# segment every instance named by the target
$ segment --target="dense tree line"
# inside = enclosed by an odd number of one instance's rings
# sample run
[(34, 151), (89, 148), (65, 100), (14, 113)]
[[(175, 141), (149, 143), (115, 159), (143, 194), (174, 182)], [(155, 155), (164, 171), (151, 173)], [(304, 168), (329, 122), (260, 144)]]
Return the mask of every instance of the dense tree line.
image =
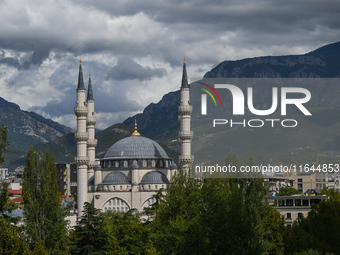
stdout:
[[(301, 218), (290, 228), (284, 227), (284, 219), (276, 209), (270, 206), (267, 200), (268, 192), (261, 178), (235, 178), (197, 179), (191, 178), (185, 173), (176, 175), (167, 191), (161, 190), (154, 196), (156, 201), (142, 216), (144, 220), (133, 209), (127, 212), (101, 212), (89, 203), (85, 204), (83, 214), (74, 229), (69, 229), (65, 217), (71, 208), (61, 206), (57, 183), (57, 173), (52, 152), (48, 152), (44, 155), (36, 148), (31, 147), (28, 153), (24, 175), (23, 193), (24, 201), (25, 226), (20, 228), (15, 225), (15, 221), (4, 217), (3, 212), (14, 208), (8, 198), (6, 188), (1, 190), (0, 197), (0, 254), (187, 254), (308, 254), (340, 254), (340, 193), (333, 191), (322, 191), (331, 198), (313, 207), (307, 218)], [(240, 166), (241, 164), (235, 155), (230, 154), (226, 159), (226, 163)], [(295, 191), (282, 189), (282, 194)], [(7, 138), (0, 137), (1, 145)], [(253, 164), (250, 158), (249, 165)], [(0, 132), (0, 136), (6, 133)]]

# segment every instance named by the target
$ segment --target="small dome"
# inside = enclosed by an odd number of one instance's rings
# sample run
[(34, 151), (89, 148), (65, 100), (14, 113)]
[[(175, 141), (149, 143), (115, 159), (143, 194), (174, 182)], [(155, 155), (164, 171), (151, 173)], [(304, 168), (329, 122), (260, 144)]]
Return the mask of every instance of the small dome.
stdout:
[(164, 174), (161, 173), (156, 171), (154, 171), (147, 173), (142, 179), (141, 184), (168, 184), (169, 182), (167, 178)]
[(170, 164), (170, 169), (177, 169), (177, 165), (175, 163), (171, 163), (173, 164)]
[(139, 136), (132, 136), (120, 140), (111, 146), (104, 156), (104, 159), (119, 158), (144, 158), (148, 159), (157, 158), (169, 158), (167, 154), (161, 146), (156, 142), (148, 138)]
[(123, 173), (119, 172), (112, 172), (106, 176), (102, 182), (102, 184), (130, 184), (129, 180), (128, 179)]

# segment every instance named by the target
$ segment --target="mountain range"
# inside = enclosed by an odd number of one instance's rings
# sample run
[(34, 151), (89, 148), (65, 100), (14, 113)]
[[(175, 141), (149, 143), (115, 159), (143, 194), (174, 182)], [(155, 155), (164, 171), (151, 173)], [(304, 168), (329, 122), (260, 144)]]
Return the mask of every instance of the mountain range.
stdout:
[[(338, 162), (340, 153), (340, 85), (338, 86), (324, 87), (311, 91), (313, 96), (309, 106), (313, 114), (312, 118), (305, 118), (296, 111), (291, 111), (292, 116), (299, 121), (299, 126), (292, 132), (278, 126), (274, 131), (267, 128), (258, 129), (246, 128), (219, 128), (212, 130), (206, 125), (200, 125), (199, 112), (200, 97), (195, 89), (191, 94), (191, 102), (195, 108), (192, 117), (192, 123), (194, 134), (192, 145), (192, 151), (195, 156), (195, 163), (201, 163), (217, 159), (222, 162), (225, 156), (231, 152), (235, 153), (244, 161), (251, 153), (255, 159), (255, 163), (295, 163), (300, 164), (316, 161), (317, 154), (327, 155), (322, 161)], [(205, 74), (204, 78), (340, 78), (340, 42), (324, 46), (304, 55), (270, 56), (258, 57), (232, 61), (224, 61)], [(72, 162), (76, 149), (74, 137), (72, 130), (32, 112), (21, 111), (19, 107), (2, 99), (0, 103), (0, 115), (3, 123), (9, 127), (12, 145), (11, 154), (6, 158), (7, 165), (12, 169), (23, 164), (25, 152), (30, 143), (39, 145), (44, 150), (49, 147), (55, 153), (57, 163)], [(159, 102), (148, 105), (143, 112), (127, 119), (121, 124), (116, 124), (95, 134), (98, 140), (97, 157), (103, 157), (107, 149), (115, 142), (131, 134), (135, 118), (138, 123), (138, 131), (143, 135), (159, 142), (176, 162), (180, 148), (177, 142), (179, 127), (178, 118), (179, 90), (165, 94)], [(254, 91), (254, 97), (258, 98), (256, 102), (257, 106), (267, 109), (272, 103), (258, 92)], [(226, 118), (231, 118), (231, 112), (226, 112)], [(227, 101), (231, 102), (231, 98), (226, 95)]]

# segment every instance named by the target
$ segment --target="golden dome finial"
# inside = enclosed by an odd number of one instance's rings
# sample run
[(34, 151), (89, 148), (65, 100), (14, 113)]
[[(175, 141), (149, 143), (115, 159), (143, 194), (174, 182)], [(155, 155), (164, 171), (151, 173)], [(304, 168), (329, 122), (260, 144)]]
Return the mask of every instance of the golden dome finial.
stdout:
[(137, 130), (137, 119), (135, 119), (135, 124), (134, 131), (131, 136), (140, 136), (140, 134)]

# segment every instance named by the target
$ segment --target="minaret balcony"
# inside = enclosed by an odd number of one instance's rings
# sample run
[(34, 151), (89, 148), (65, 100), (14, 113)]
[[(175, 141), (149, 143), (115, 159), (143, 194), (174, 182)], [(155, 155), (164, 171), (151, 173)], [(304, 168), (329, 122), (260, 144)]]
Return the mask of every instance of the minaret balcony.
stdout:
[(78, 165), (87, 165), (89, 162), (89, 157), (85, 156), (77, 156), (79, 157), (75, 157), (75, 163)]
[(98, 119), (94, 116), (87, 116), (87, 122), (86, 120), (87, 126), (94, 126), (96, 124), (97, 120)]
[(92, 147), (96, 147), (97, 145), (97, 139), (89, 139), (87, 142), (87, 146), (88, 148)]
[(76, 116), (79, 117), (86, 117), (88, 112), (88, 110), (86, 106), (76, 106), (78, 107), (74, 107), (74, 111)]
[(87, 132), (76, 132), (75, 135), (75, 140), (78, 141), (87, 141), (89, 137), (89, 133)]
[(192, 155), (180, 155), (179, 158), (179, 163), (183, 165), (184, 164), (191, 164), (194, 160), (194, 156)]
[(94, 161), (89, 161), (88, 164), (87, 163), (89, 169), (92, 169), (98, 164)]
[(180, 140), (191, 140), (193, 136), (193, 131), (179, 131), (179, 136)]
[(179, 114), (182, 115), (190, 115), (192, 112), (192, 105), (180, 105), (178, 108)]

